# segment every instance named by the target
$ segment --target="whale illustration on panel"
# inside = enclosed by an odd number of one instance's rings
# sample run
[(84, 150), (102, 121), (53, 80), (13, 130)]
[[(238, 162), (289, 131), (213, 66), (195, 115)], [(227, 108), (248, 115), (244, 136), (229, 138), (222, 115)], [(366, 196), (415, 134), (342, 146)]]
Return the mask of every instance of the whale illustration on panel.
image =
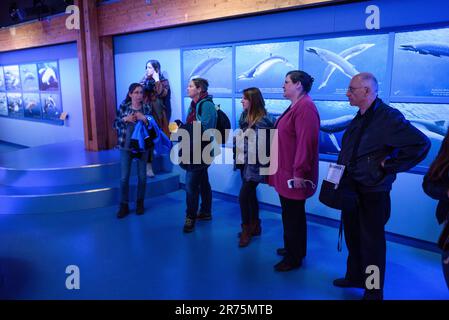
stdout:
[(189, 81), (195, 78), (197, 78), (201, 77), (211, 69), (211, 68), (224, 59), (224, 57), (213, 57), (211, 58), (206, 58), (202, 60), (194, 67), (189, 76)]
[(27, 101), (25, 108), (25, 110), (31, 112), (31, 110), (37, 106), (37, 101), (33, 100), (32, 100), (28, 102)]
[(20, 112), (22, 108), (23, 103), (22, 96), (20, 93), (8, 93), (7, 104), (8, 102), (8, 108), (11, 113), (16, 114)]
[(57, 83), (58, 82), (56, 74), (52, 67), (46, 67), (45, 68), (41, 68), (39, 71), (39, 73), (41, 77), (41, 82), (49, 86), (50, 85), (53, 83)]
[(318, 56), (322, 60), (333, 67), (339, 70), (348, 77), (351, 78), (360, 72), (355, 68), (355, 66), (339, 55), (329, 50), (324, 49), (315, 47), (307, 47), (306, 52), (312, 53)]
[(46, 109), (51, 108), (55, 108), (56, 106), (56, 104), (53, 98), (51, 97), (53, 96), (49, 96), (45, 98), (45, 107)]
[(26, 81), (31, 81), (36, 79), (36, 77), (34, 73), (28, 71), (24, 73), (23, 79), (24, 83)]
[(293, 65), (285, 58), (281, 56), (277, 55), (270, 55), (270, 57), (264, 59), (255, 64), (255, 65), (248, 70), (244, 72), (237, 77), (237, 80), (251, 80), (258, 77), (259, 76), (267, 71), (274, 65), (280, 63), (282, 63), (291, 68), (294, 68), (294, 65)]
[(41, 118), (41, 107), (40, 98), (39, 94), (33, 93), (24, 93), (23, 96), (24, 116), (27, 117), (37, 118)]
[(449, 125), (449, 121), (445, 120), (434, 120), (412, 119), (408, 119), (413, 125), (425, 134), (430, 138), (438, 139), (439, 140), (443, 140), (443, 139), (447, 132)]
[(15, 69), (11, 68), (11, 70), (9, 70), (5, 71), (4, 75), (6, 87), (7, 90), (17, 90), (21, 89), (20, 76), (19, 78), (18, 68), (17, 71)]
[(7, 98), (5, 93), (0, 92), (0, 115), (4, 115), (7, 116), (8, 114), (8, 109)]
[(0, 90), (5, 90), (5, 86), (4, 77), (3, 70), (0, 66)]
[(346, 115), (334, 119), (322, 120), (320, 122), (320, 130), (327, 133), (334, 133), (344, 131), (352, 120), (353, 120), (354, 116), (355, 115)]
[[(449, 121), (445, 120), (429, 120), (410, 118), (409, 121), (417, 128), (424, 133), (427, 137), (439, 140), (443, 140), (445, 136), (449, 126)], [(338, 132), (344, 131), (348, 126), (354, 117), (354, 115), (346, 115), (334, 119), (324, 120), (320, 120), (320, 130), (328, 134), (330, 139), (332, 143), (339, 152), (341, 149), (336, 138), (334, 134)]]
[(340, 132), (345, 130), (353, 119), (355, 115), (346, 115), (334, 119), (322, 120), (320, 122), (320, 131), (322, 131), (328, 134), (331, 141), (335, 148), (339, 151), (341, 151), (341, 149), (337, 139), (335, 136), (335, 133)]
[(443, 56), (449, 57), (449, 44), (442, 43), (436, 42), (417, 42), (413, 43), (403, 44), (398, 47), (402, 50), (414, 52), (423, 55), (430, 55), (441, 58)]
[[(362, 53), (372, 47), (376, 45), (374, 44), (360, 44), (347, 49), (346, 49), (338, 54), (339, 56), (348, 61), (350, 59)], [(323, 80), (318, 89), (319, 90), (325, 87), (327, 84), (330, 78), (337, 68), (333, 65), (332, 64), (328, 64), (323, 74)]]

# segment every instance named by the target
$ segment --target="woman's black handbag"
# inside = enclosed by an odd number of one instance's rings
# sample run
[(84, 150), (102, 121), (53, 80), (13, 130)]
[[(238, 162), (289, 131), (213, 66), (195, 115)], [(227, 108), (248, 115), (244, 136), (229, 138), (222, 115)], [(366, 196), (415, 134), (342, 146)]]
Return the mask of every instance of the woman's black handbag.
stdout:
[(323, 180), (320, 191), (319, 196), (319, 201), (329, 207), (336, 209), (341, 210), (343, 205), (343, 197), (341, 188), (337, 185), (333, 183), (326, 180)]
[(327, 176), (323, 181), (321, 187), (319, 198), (320, 202), (321, 202), (327, 206), (336, 209), (341, 210), (343, 206), (343, 197), (342, 190), (339, 186), (340, 181), (343, 175), (345, 169), (345, 165), (330, 163), (328, 171)]

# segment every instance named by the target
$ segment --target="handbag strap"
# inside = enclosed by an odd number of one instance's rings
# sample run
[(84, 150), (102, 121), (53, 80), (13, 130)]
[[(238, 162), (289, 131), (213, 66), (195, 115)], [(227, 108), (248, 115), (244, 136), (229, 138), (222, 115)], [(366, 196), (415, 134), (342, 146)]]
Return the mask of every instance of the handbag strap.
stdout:
[(337, 247), (338, 252), (341, 252), (342, 250), (342, 243), (343, 227), (343, 223), (342, 218), (340, 218), (339, 235)]

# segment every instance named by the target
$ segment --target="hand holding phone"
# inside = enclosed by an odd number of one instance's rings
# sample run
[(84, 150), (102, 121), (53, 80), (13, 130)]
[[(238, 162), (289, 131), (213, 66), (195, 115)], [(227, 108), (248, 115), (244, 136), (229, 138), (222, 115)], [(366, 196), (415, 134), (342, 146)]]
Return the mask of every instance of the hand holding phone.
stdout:
[[(315, 183), (310, 180), (305, 179), (301, 178), (295, 178), (287, 180), (287, 184), (289, 189), (298, 188), (306, 188), (307, 186), (307, 182), (311, 184), (312, 189), (315, 189), (316, 187)], [(296, 185), (295, 183), (296, 180)]]

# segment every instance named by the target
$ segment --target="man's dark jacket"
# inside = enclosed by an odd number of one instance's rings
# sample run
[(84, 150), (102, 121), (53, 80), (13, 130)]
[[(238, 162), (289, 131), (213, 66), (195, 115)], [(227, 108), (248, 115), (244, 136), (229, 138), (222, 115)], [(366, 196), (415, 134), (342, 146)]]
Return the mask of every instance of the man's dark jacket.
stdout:
[[(346, 166), (346, 171), (342, 181), (343, 186), (345, 179), (349, 177), (356, 182), (361, 192), (376, 192), (389, 191), (396, 178), (396, 173), (409, 170), (425, 158), (430, 148), (430, 141), (424, 134), (408, 122), (399, 110), (390, 107), (377, 98), (363, 116), (359, 111), (346, 130), (343, 137), (341, 151), (339, 155), (338, 163)], [(362, 133), (357, 151), (353, 154), (354, 147), (360, 133)], [(380, 162), (387, 159), (382, 167)]]

